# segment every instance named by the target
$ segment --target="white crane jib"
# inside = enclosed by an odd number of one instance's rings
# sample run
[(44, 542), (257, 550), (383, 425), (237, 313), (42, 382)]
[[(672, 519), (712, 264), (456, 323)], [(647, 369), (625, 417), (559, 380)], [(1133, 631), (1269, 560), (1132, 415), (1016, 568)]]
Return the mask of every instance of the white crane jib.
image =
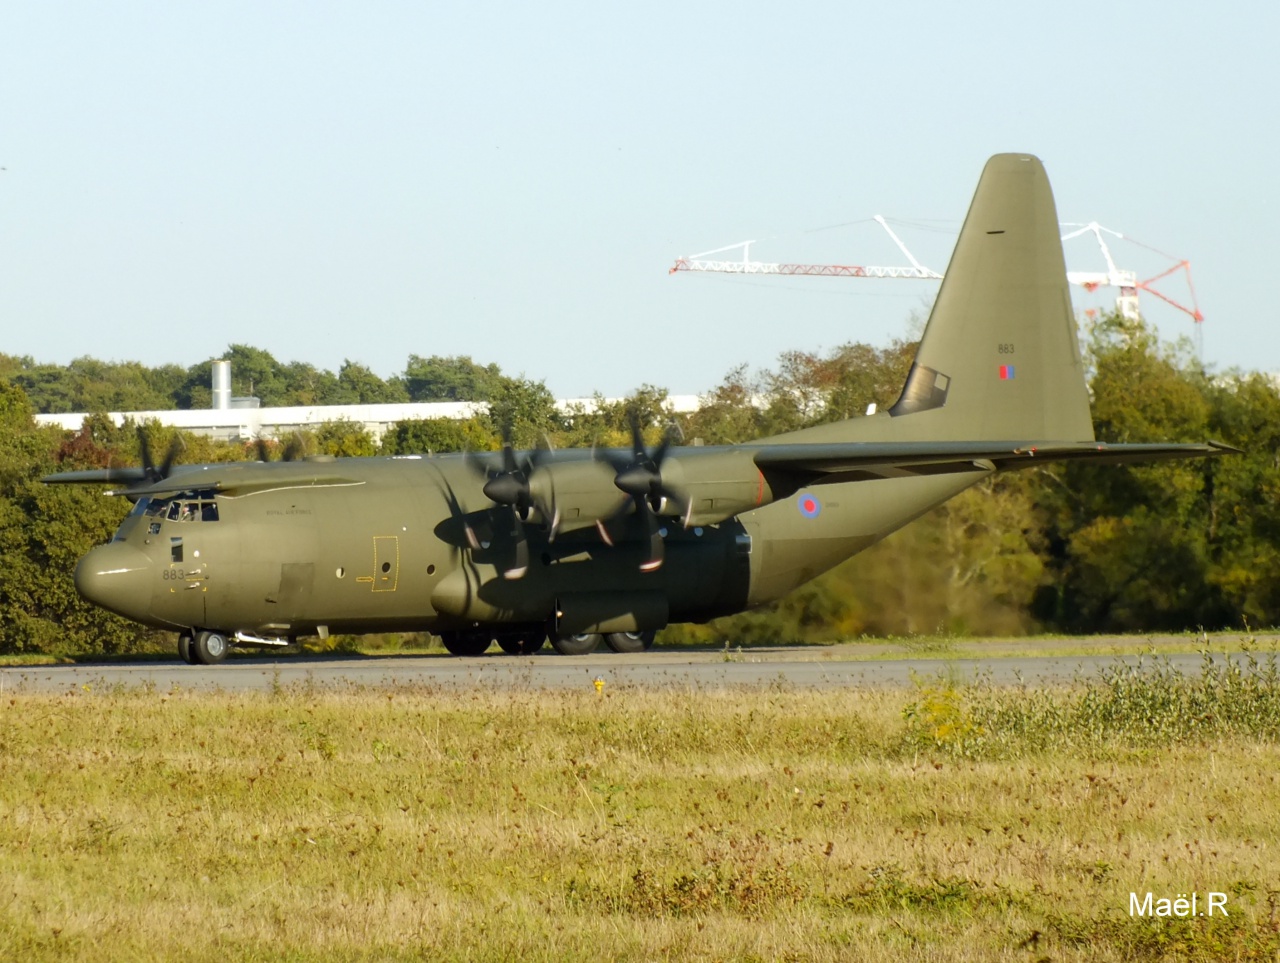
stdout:
[[(750, 261), (750, 246), (756, 240), (750, 240), (677, 259), (669, 274), (683, 271), (773, 275), (797, 275), (922, 279), (940, 280), (942, 275), (920, 264), (879, 214), (873, 218), (886, 232), (911, 263), (911, 267), (783, 263)], [(739, 249), (743, 250), (740, 260), (706, 260), (709, 256)]]
[[(1198, 323), (1203, 320), (1191, 281), (1189, 262), (1175, 258), (1119, 232), (1106, 228), (1095, 221), (1087, 224), (1062, 224), (1076, 229), (1061, 236), (1064, 242), (1086, 234), (1093, 234), (1106, 264), (1106, 271), (1067, 271), (1068, 282), (1092, 292), (1103, 286), (1118, 288), (1117, 309), (1122, 316), (1131, 320), (1140, 319), (1139, 292), (1146, 291), (1192, 317), (1197, 324), (1197, 341), (1200, 336)], [(873, 220), (881, 226), (910, 263), (910, 267), (783, 263), (751, 261), (750, 246), (757, 241), (749, 240), (692, 256), (678, 258), (668, 272), (713, 272), (743, 274), (922, 279), (941, 280), (942, 275), (922, 265), (890, 227), (883, 216), (875, 215)], [(1103, 234), (1146, 248), (1174, 263), (1151, 278), (1140, 279), (1136, 271), (1118, 268)], [(1154, 287), (1154, 283), (1180, 270), (1185, 274), (1191, 302), (1188, 307)], [(740, 249), (742, 258), (707, 260), (709, 256)]]

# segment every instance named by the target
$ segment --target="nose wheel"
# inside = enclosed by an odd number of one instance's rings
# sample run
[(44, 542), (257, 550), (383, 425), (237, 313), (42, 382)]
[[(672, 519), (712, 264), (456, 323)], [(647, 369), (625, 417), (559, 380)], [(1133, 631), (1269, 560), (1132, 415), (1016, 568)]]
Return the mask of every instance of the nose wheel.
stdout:
[(178, 653), (184, 662), (195, 665), (214, 665), (222, 663), (228, 656), (231, 646), (227, 636), (219, 632), (203, 630), (192, 634), (183, 633), (178, 638)]

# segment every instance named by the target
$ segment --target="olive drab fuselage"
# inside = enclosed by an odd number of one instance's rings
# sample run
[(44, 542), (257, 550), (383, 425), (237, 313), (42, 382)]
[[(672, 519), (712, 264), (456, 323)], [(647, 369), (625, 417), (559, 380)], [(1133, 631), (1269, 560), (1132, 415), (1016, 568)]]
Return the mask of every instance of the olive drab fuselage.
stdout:
[[(504, 576), (504, 514), (490, 505), (458, 455), (330, 461), (348, 481), (229, 495), (193, 487), (170, 497), (140, 498), (110, 544), (88, 553), (77, 572), (78, 587), (92, 600), (137, 621), (177, 631), (205, 628), (266, 638), (286, 638), (332, 632), (438, 631), (484, 624), (554, 623), (565, 631), (655, 629), (674, 621), (702, 621), (775, 599), (963, 487), (984, 473), (823, 486), (715, 523), (663, 521), (664, 561), (656, 570), (643, 571), (644, 541), (625, 525), (608, 545), (593, 522), (561, 532), (552, 542), (541, 528), (529, 526), (531, 565), (519, 579)], [(755, 471), (749, 485), (726, 481), (715, 487), (733, 497), (734, 489), (762, 498), (767, 488)], [(621, 496), (608, 496), (613, 508), (626, 505)], [(567, 513), (576, 509), (564, 495)]]
[[(480, 623), (545, 622), (577, 604), (621, 618), (632, 608), (641, 608), (635, 628), (661, 627), (672, 616), (699, 619), (743, 608), (749, 584), (750, 541), (740, 524), (664, 526), (667, 555), (659, 570), (640, 573), (640, 545), (623, 531), (613, 547), (602, 542), (594, 525), (560, 533), (553, 542), (532, 526), (529, 535), (533, 563), (519, 580), (503, 575), (504, 515), (479, 494), (477, 482), (457, 457), (441, 456), (336, 462), (352, 483), (292, 487), (230, 496), (194, 488), (168, 497), (140, 498), (111, 543), (86, 555), (77, 575), (81, 590), (94, 601), (140, 622), (180, 631), (202, 626), (272, 638), (331, 632), (361, 633), (404, 630), (440, 630)], [(464, 524), (480, 544), (470, 546)]]

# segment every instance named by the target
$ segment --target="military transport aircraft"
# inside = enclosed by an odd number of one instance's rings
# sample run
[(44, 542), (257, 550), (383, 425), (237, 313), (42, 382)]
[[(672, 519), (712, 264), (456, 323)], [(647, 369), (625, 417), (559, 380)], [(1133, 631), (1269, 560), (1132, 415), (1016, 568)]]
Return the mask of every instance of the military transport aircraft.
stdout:
[(1216, 444), (1105, 444), (1095, 441), (1053, 198), (1043, 166), (1033, 155), (1001, 154), (987, 162), (902, 395), (887, 411), (734, 446), (645, 446), (636, 426), (631, 450), (502, 451), (484, 454), (335, 459), (178, 466), (170, 455), (158, 467), (144, 450), (143, 467), (61, 473), (43, 479), (50, 483), (107, 483), (136, 504), (110, 543), (91, 550), (76, 567), (75, 584), (85, 599), (138, 622), (179, 632), (178, 654), (189, 663), (218, 664), (233, 645), (281, 645), (308, 635), (429, 630), (455, 655), (480, 655), (495, 640), (509, 654), (535, 653), (548, 638), (560, 654), (588, 654), (603, 640), (615, 651), (644, 651), (670, 622), (702, 621), (771, 602), (994, 473), (1053, 461), (1130, 462), (1218, 455), (1235, 450)]

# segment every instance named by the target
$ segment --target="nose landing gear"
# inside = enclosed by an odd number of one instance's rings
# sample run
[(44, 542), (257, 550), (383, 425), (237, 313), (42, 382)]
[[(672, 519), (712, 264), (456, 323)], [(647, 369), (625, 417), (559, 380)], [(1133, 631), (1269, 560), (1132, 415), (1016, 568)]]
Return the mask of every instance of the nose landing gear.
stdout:
[(199, 630), (194, 633), (186, 632), (179, 635), (177, 646), (178, 654), (184, 663), (194, 665), (214, 665), (222, 663), (226, 659), (231, 647), (230, 643), (226, 635), (215, 631)]

